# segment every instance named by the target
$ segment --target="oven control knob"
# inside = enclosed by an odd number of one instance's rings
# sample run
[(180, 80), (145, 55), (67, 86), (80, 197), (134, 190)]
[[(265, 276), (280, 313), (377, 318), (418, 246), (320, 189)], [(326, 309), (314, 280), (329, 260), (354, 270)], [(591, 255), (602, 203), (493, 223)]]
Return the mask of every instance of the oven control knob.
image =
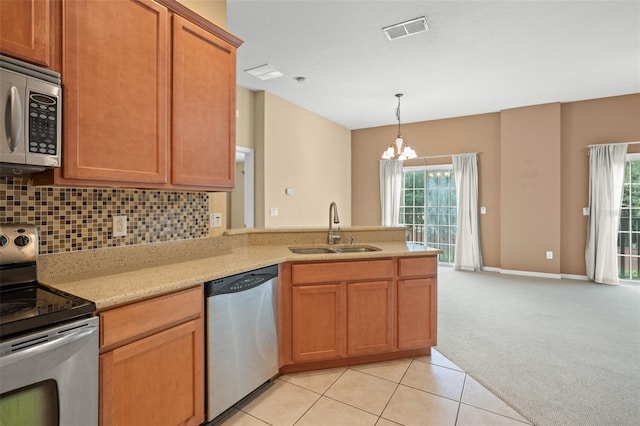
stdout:
[(29, 237), (24, 235), (19, 235), (21, 236), (16, 237), (14, 241), (15, 245), (19, 247), (23, 247), (27, 246), (30, 242), (30, 238)]
[(4, 235), (0, 235), (0, 247), (5, 247), (8, 243), (8, 238)]

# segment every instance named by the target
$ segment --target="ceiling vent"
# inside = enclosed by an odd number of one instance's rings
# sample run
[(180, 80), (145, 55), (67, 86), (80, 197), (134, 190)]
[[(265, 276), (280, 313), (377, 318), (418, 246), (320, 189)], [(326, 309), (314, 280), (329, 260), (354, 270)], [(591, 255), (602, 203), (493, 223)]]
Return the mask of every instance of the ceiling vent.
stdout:
[(247, 73), (262, 80), (268, 80), (284, 76), (283, 73), (279, 71), (273, 66), (268, 64), (265, 64), (260, 66), (244, 70)]
[(385, 34), (390, 41), (427, 31), (429, 30), (425, 17), (421, 17), (390, 26), (386, 27), (382, 29)]

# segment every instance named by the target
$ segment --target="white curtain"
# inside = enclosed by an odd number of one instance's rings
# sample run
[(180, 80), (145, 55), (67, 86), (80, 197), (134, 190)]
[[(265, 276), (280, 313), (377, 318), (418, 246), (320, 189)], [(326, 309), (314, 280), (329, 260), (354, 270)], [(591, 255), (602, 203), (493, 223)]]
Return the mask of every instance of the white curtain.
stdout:
[(382, 159), (380, 162), (380, 189), (381, 211), (381, 226), (397, 226), (399, 223), (399, 214), (402, 188), (403, 170), (403, 165), (402, 161), (396, 160), (386, 160)]
[(588, 220), (587, 241), (585, 255), (587, 275), (589, 279), (602, 284), (618, 284), (617, 249), (617, 244), (624, 178), (627, 144), (604, 144), (591, 147), (589, 163), (589, 200), (590, 212)]
[(452, 155), (455, 179), (457, 212), (457, 229), (454, 268), (458, 270), (482, 270), (482, 260), (480, 246), (478, 215), (478, 189), (477, 166), (477, 153)]

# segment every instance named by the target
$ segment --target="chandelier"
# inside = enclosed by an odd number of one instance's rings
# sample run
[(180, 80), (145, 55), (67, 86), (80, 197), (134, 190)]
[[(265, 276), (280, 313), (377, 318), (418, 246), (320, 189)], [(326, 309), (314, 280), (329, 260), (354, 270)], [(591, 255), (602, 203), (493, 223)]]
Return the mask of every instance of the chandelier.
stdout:
[(400, 101), (400, 100), (403, 95), (404, 94), (400, 93), (395, 95), (398, 99), (398, 105), (396, 111), (396, 117), (398, 121), (398, 131), (397, 136), (395, 142), (395, 147), (391, 145), (384, 151), (382, 155), (382, 159), (404, 160), (409, 159), (416, 158), (417, 156), (416, 152), (407, 144), (405, 144), (401, 135)]

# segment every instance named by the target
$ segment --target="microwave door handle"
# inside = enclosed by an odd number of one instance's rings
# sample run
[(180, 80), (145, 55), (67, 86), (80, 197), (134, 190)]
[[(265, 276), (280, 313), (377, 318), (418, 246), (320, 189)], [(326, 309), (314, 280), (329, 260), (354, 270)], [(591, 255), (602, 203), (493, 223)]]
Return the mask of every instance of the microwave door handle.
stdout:
[(5, 130), (8, 137), (8, 145), (13, 153), (17, 148), (21, 137), (23, 122), (23, 111), (18, 89), (16, 86), (12, 86), (10, 90), (10, 95), (8, 101), (9, 104), (6, 112), (9, 116), (5, 121)]

